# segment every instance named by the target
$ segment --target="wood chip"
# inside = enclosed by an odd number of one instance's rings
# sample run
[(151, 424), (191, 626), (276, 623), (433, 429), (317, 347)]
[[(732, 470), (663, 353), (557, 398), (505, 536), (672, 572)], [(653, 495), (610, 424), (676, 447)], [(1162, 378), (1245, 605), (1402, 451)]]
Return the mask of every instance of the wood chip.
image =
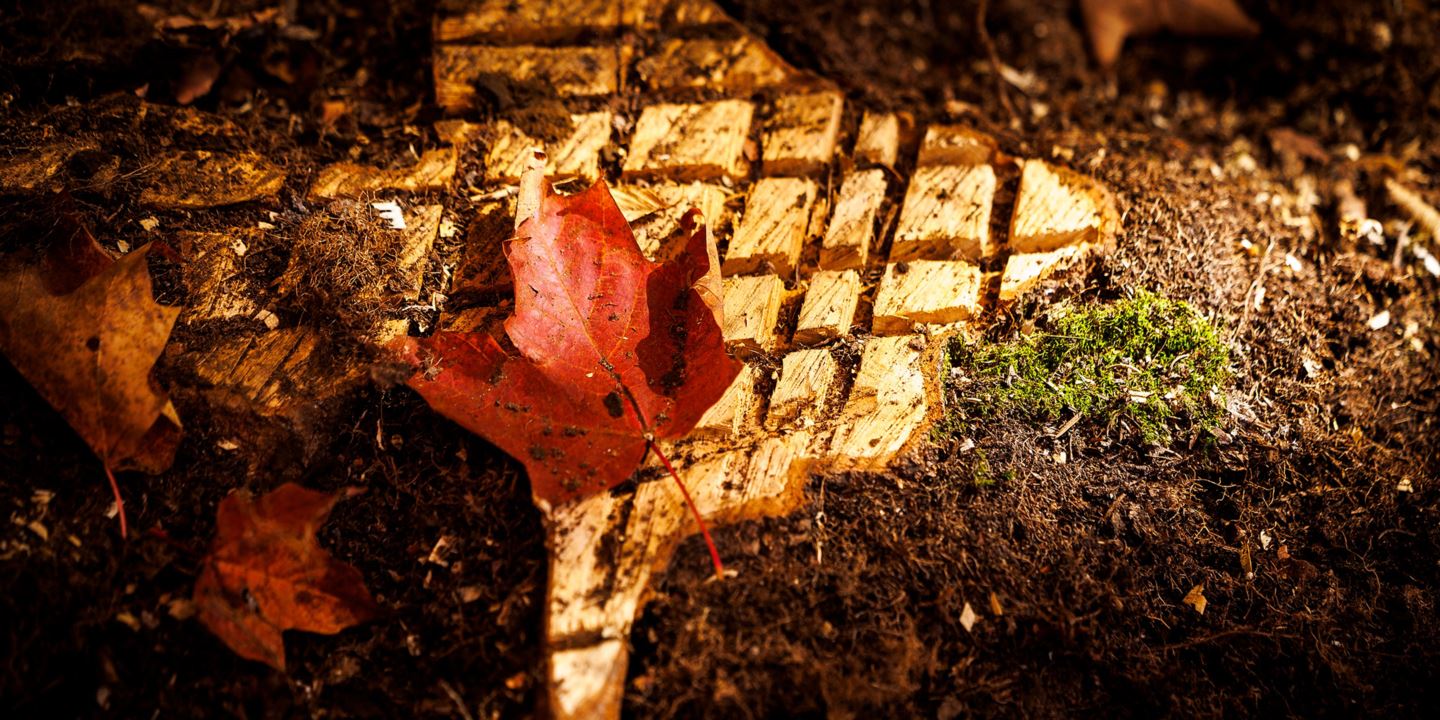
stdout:
[(454, 148), (440, 148), (424, 152), (416, 164), (408, 167), (386, 169), (346, 162), (329, 165), (322, 169), (309, 191), (309, 197), (313, 200), (357, 197), (365, 194), (387, 191), (420, 192), (446, 188), (456, 174), (457, 154)]
[(812, 345), (849, 334), (861, 292), (861, 280), (856, 270), (823, 271), (812, 277), (801, 308), (793, 341), (799, 345)]
[(798, 76), (797, 71), (761, 42), (748, 35), (729, 39), (673, 39), (666, 42), (657, 51), (636, 63), (636, 71), (644, 84), (653, 90), (670, 90), (689, 88), (716, 90), (739, 97), (748, 97), (757, 90), (790, 82)]
[(781, 372), (772, 395), (766, 421), (769, 428), (777, 428), (793, 425), (810, 426), (822, 418), (828, 401), (839, 386), (839, 365), (827, 349), (806, 349), (788, 353), (782, 362)]
[(995, 252), (990, 233), (991, 208), (996, 187), (996, 177), (990, 165), (973, 166), (934, 166), (916, 169), (903, 204), (890, 256), (891, 261), (915, 259), (963, 259), (977, 261)]
[(836, 201), (834, 214), (824, 236), (819, 257), (820, 267), (827, 269), (864, 268), (875, 234), (875, 216), (884, 200), (887, 188), (885, 170), (872, 169), (852, 173), (845, 178)]
[(907, 333), (917, 324), (948, 324), (965, 320), (978, 313), (981, 274), (978, 265), (965, 261), (916, 261), (889, 264), (879, 286), (874, 305), (873, 331), (877, 334), (888, 335)]
[(252, 201), (274, 196), (282, 187), (286, 177), (286, 172), (257, 153), (214, 153), (206, 151), (182, 151), (163, 154), (147, 167), (148, 186), (140, 193), (139, 202), (145, 206), (168, 209), (204, 209)]
[(829, 448), (832, 465), (836, 470), (871, 469), (882, 467), (907, 446), (923, 423), (928, 407), (925, 391), (925, 380), (920, 365), (921, 353), (914, 345), (910, 337), (871, 338), (865, 344), (859, 369), (848, 400), (836, 424), (836, 431)]
[(612, 194), (635, 235), (642, 250), (650, 259), (660, 261), (671, 257), (683, 247), (684, 238), (677, 234), (681, 227), (681, 220), (691, 208), (699, 210), (713, 233), (723, 217), (726, 194), (724, 188), (710, 184), (696, 182), (687, 184), (673, 183), (660, 183), (648, 186), (623, 185), (612, 188)]
[(773, 115), (766, 121), (762, 142), (762, 171), (768, 175), (815, 175), (826, 169), (835, 154), (843, 105), (843, 95), (838, 92), (824, 92), (802, 95), (786, 96), (776, 100)]
[(726, 100), (702, 104), (661, 104), (645, 108), (636, 124), (623, 173), (628, 177), (661, 175), (670, 180), (705, 180), (725, 178), (739, 180), (749, 176), (749, 164), (744, 155), (744, 148), (753, 116), (753, 104), (747, 101)]
[(613, 47), (553, 47), (519, 46), (441, 45), (435, 49), (434, 63), (436, 103), (449, 112), (473, 110), (476, 106), (477, 83), (499, 77), (515, 87), (544, 88), (555, 96), (564, 97), (613, 95), (619, 88), (620, 62), (619, 51)]
[(570, 115), (574, 129), (564, 140), (549, 144), (532, 137), (504, 119), (493, 123), (494, 136), (489, 144), (485, 159), (485, 176), (490, 182), (517, 183), (529, 164), (532, 150), (539, 146), (546, 154), (546, 173), (554, 179), (577, 176), (592, 181), (600, 176), (600, 153), (610, 142), (613, 113), (607, 111)]
[(900, 138), (900, 124), (897, 115), (893, 113), (876, 113), (867, 111), (863, 116), (854, 147), (853, 155), (857, 163), (893, 167), (897, 163)]
[(754, 392), (759, 372), (756, 366), (746, 365), (718, 401), (708, 409), (691, 433), (691, 437), (716, 437), (733, 438), (744, 434), (746, 428), (754, 426), (758, 410), (759, 396)]
[(771, 351), (778, 345), (778, 338), (775, 330), (784, 294), (784, 283), (775, 275), (729, 277), (725, 279), (724, 316), (724, 336), (728, 346), (740, 357), (747, 357)]
[(1112, 221), (1113, 212), (1107, 192), (1094, 180), (1069, 170), (1037, 160), (1024, 160), (1022, 164), (1022, 173), (1010, 229), (1009, 244), (1014, 251), (1022, 253), (1047, 252), (1067, 245), (1100, 242), (1102, 233)]
[(752, 187), (744, 214), (726, 252), (721, 271), (727, 275), (768, 270), (785, 277), (792, 275), (798, 263), (806, 237), (811, 208), (818, 189), (813, 181), (795, 178), (766, 178), (758, 181)]
[(994, 138), (966, 126), (952, 125), (933, 125), (928, 128), (921, 145), (917, 161), (917, 167), (944, 165), (985, 165), (992, 163), (997, 151), (997, 143)]

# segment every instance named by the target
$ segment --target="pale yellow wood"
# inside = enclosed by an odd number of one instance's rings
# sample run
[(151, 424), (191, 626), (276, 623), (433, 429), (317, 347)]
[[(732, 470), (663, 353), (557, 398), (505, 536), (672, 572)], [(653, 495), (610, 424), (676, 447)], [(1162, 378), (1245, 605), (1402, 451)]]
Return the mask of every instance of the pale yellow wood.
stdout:
[[(547, 525), (550, 553), (546, 641), (551, 650), (547, 669), (550, 705), (558, 719), (617, 717), (627, 656), (627, 639), (652, 575), (667, 566), (678, 542), (697, 529), (674, 482), (665, 477), (643, 483), (631, 494), (604, 493), (550, 510)], [(691, 462), (668, 449), (701, 514), (711, 526), (751, 518), (786, 514), (801, 503), (811, 435), (802, 432), (763, 440), (756, 447), (718, 452)]]
[(890, 255), (890, 261), (917, 259), (963, 259), (977, 261), (992, 254), (995, 250), (990, 231), (991, 210), (996, 187), (996, 177), (990, 165), (973, 166), (934, 166), (915, 170), (903, 204)]
[(816, 344), (849, 334), (859, 299), (862, 287), (859, 275), (855, 270), (823, 271), (812, 277), (799, 313), (794, 339), (796, 345)]
[(775, 329), (784, 295), (784, 285), (779, 277), (769, 274), (757, 276), (739, 276), (726, 278), (724, 282), (724, 336), (727, 344), (738, 356), (747, 357), (773, 350), (779, 344)]
[(986, 165), (992, 162), (997, 150), (997, 143), (995, 138), (968, 127), (957, 125), (932, 125), (927, 130), (918, 154), (917, 167), (941, 165)]
[(979, 267), (967, 261), (937, 261), (918, 260), (888, 264), (875, 298), (872, 329), (878, 335), (893, 335), (909, 332), (916, 324), (948, 324), (965, 320), (977, 314), (980, 299), (981, 275)]
[(837, 420), (826, 458), (829, 466), (837, 470), (872, 470), (881, 468), (917, 438), (925, 420), (929, 405), (921, 362), (923, 346), (915, 337), (874, 338), (866, 342), (857, 374), (847, 401)]
[(570, 115), (574, 128), (566, 138), (558, 142), (548, 144), (527, 134), (523, 130), (504, 120), (496, 121), (492, 127), (493, 133), (485, 158), (485, 177), (492, 182), (514, 183), (518, 181), (529, 163), (532, 149), (539, 147), (546, 153), (546, 173), (554, 180), (577, 176), (592, 181), (600, 176), (600, 153), (610, 142), (613, 113), (606, 111), (598, 112)]
[(838, 138), (843, 104), (843, 94), (833, 91), (785, 96), (775, 101), (773, 113), (765, 123), (762, 141), (762, 170), (767, 175), (815, 175), (825, 170), (834, 156)]
[(760, 371), (754, 365), (745, 365), (722, 397), (711, 406), (697, 423), (689, 437), (710, 437), (733, 438), (746, 434), (747, 429), (754, 425), (758, 411), (759, 396), (754, 392)]
[(176, 234), (181, 254), (184, 259), (183, 280), (190, 298), (179, 317), (182, 323), (239, 318), (254, 318), (259, 310), (254, 293), (243, 280), (244, 258), (250, 248), (261, 239), (261, 231), (253, 228), (238, 228), (222, 232), (182, 231)]
[(875, 216), (885, 198), (887, 187), (886, 170), (872, 169), (852, 173), (845, 178), (836, 201), (834, 214), (824, 236), (819, 257), (820, 268), (831, 269), (864, 268), (875, 234)]
[(164, 209), (203, 209), (235, 204), (273, 196), (282, 188), (287, 172), (255, 152), (215, 153), (207, 151), (180, 151), (164, 153), (146, 165), (144, 175), (147, 186), (139, 195), (141, 205)]
[(1094, 247), (1087, 243), (1074, 243), (1048, 251), (1029, 253), (1015, 253), (1008, 258), (1002, 277), (999, 299), (1002, 303), (1012, 301), (1051, 275), (1073, 265)]
[(635, 235), (637, 242), (646, 256), (655, 261), (667, 259), (683, 248), (683, 239), (678, 234), (684, 214), (693, 208), (699, 211), (713, 234), (723, 216), (726, 193), (725, 188), (700, 182), (686, 183), (669, 183), (663, 182), (647, 186), (623, 185), (612, 188), (612, 194)]
[(726, 275), (770, 269), (781, 276), (790, 277), (798, 264), (807, 234), (807, 228), (817, 189), (814, 181), (798, 178), (763, 178), (753, 185), (742, 217), (726, 252), (722, 268)]
[(779, 377), (772, 393), (766, 420), (767, 428), (777, 428), (795, 426), (809, 428), (824, 420), (828, 403), (839, 388), (840, 367), (828, 349), (803, 349), (787, 354), (783, 360)]
[(735, 96), (748, 96), (760, 89), (790, 82), (798, 75), (797, 71), (761, 42), (748, 35), (725, 39), (696, 38), (692, 39), (672, 39), (662, 44), (658, 51), (635, 64), (637, 73), (647, 87), (658, 90), (689, 88), (716, 90)]
[(853, 154), (857, 163), (893, 167), (898, 159), (900, 136), (900, 124), (897, 115), (893, 113), (880, 113), (867, 111), (863, 116), (857, 135)]
[(454, 148), (440, 148), (426, 151), (413, 166), (386, 169), (346, 162), (333, 164), (323, 168), (309, 190), (311, 200), (342, 198), (352, 198), (371, 193), (390, 191), (415, 192), (444, 189), (454, 177), (457, 163), (457, 154)]
[(702, 104), (659, 104), (645, 108), (635, 126), (624, 168), (625, 175), (630, 177), (658, 175), (670, 180), (707, 180), (725, 178), (739, 180), (749, 176), (749, 164), (744, 155), (744, 148), (753, 116), (753, 103), (740, 100), (723, 100)]
[(513, 85), (553, 94), (562, 97), (611, 95), (618, 91), (621, 63), (620, 50), (613, 46), (591, 47), (568, 47), (441, 45), (436, 47), (434, 57), (436, 103), (447, 111), (458, 112), (475, 109), (476, 81), (489, 77), (503, 78)]
[(1108, 192), (1094, 180), (1069, 170), (1037, 160), (1023, 160), (1020, 183), (1010, 228), (1009, 244), (1012, 250), (1022, 253), (1043, 252), (1076, 243), (1096, 243), (1106, 230), (1113, 212)]

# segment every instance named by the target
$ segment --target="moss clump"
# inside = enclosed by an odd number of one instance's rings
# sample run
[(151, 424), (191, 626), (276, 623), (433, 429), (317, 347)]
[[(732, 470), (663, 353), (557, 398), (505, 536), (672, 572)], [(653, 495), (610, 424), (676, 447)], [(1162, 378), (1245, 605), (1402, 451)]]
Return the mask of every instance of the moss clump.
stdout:
[(952, 396), (958, 399), (956, 423), (1007, 413), (1054, 421), (1075, 414), (1112, 424), (1123, 418), (1132, 422), (1147, 443), (1169, 443), (1177, 426), (1197, 427), (1208, 432), (1218, 427), (1222, 412), (1221, 390), (1229, 378), (1230, 354), (1213, 323), (1188, 304), (1141, 291), (1132, 298), (1105, 305), (1082, 307), (1062, 305), (1048, 312), (1040, 330), (1003, 344), (968, 345), (958, 342), (951, 346)]

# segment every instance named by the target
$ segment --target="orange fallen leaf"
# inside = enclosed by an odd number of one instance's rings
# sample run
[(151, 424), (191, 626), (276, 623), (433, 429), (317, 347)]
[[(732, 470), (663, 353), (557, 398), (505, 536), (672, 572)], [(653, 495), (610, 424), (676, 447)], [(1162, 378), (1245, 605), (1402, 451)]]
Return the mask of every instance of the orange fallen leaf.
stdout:
[(1081, 0), (1081, 8), (1094, 55), (1101, 66), (1108, 67), (1115, 62), (1127, 37), (1151, 34), (1164, 30), (1169, 30), (1182, 35), (1222, 36), (1252, 36), (1259, 33), (1259, 27), (1234, 0)]
[(239, 655), (285, 671), (282, 631), (293, 629), (330, 635), (378, 616), (379, 610), (355, 567), (335, 559), (318, 545), (316, 533), (337, 501), (356, 492), (323, 493), (288, 483), (254, 501), (247, 491), (238, 491), (222, 501), (217, 512), (217, 535), (195, 586), (193, 599), (200, 621)]
[[(12, 257), (0, 270), (0, 351), (89, 445), (109, 471), (131, 469), (155, 473), (170, 467), (180, 435), (181, 422), (166, 394), (150, 379), (150, 372), (166, 344), (180, 309), (159, 305), (153, 298), (146, 258), (150, 245), (113, 261), (83, 226), (66, 217), (58, 221), (59, 236), (42, 258)], [(123, 536), (125, 529), (123, 507), (112, 475)]]

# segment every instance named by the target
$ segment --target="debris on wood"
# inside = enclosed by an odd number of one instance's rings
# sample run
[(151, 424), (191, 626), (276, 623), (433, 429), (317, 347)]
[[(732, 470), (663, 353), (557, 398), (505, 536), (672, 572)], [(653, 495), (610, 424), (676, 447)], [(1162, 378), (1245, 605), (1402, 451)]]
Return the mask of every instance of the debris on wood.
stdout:
[(435, 50), (434, 63), (436, 103), (448, 112), (459, 113), (476, 109), (477, 86), (497, 78), (513, 87), (543, 87), (560, 97), (613, 95), (619, 87), (620, 51), (613, 47), (550, 47), (526, 46), (438, 45)]
[(748, 96), (761, 89), (789, 83), (798, 77), (799, 73), (763, 43), (746, 34), (732, 39), (672, 39), (664, 43), (657, 52), (636, 63), (636, 71), (644, 84), (653, 90), (672, 90), (684, 88), (714, 88), (735, 96)]
[(600, 176), (600, 154), (609, 143), (614, 115), (608, 111), (570, 115), (573, 129), (563, 141), (548, 144), (527, 134), (520, 128), (507, 121), (497, 121), (492, 125), (493, 137), (489, 144), (485, 159), (485, 174), (488, 181), (512, 183), (518, 181), (528, 166), (530, 153), (536, 147), (544, 147), (547, 158), (546, 173), (557, 178), (579, 177), (592, 181)]
[(771, 429), (797, 425), (810, 427), (823, 417), (828, 402), (839, 387), (840, 367), (828, 349), (803, 349), (787, 354), (783, 360), (779, 378), (772, 393), (766, 423)]
[(917, 166), (955, 165), (959, 166), (986, 165), (993, 162), (998, 151), (998, 144), (993, 137), (963, 125), (931, 125), (927, 130), (919, 151)]
[(779, 340), (776, 329), (784, 294), (784, 284), (778, 276), (766, 274), (758, 276), (738, 276), (725, 278), (724, 303), (724, 336), (727, 344), (737, 356), (744, 358), (770, 352), (776, 348)]

